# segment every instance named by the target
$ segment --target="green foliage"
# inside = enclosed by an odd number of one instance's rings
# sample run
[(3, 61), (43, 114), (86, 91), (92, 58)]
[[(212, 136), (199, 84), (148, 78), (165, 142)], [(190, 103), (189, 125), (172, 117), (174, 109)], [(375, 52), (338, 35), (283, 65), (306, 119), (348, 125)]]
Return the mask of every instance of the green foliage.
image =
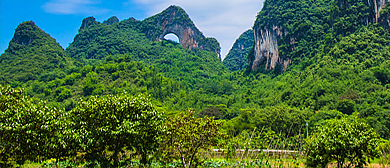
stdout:
[(345, 114), (350, 114), (348, 115), (352, 114), (355, 110), (355, 102), (353, 100), (347, 99), (345, 99), (338, 102), (337, 110), (343, 112)]
[(58, 110), (47, 105), (46, 102), (31, 98), (27, 96), (22, 89), (18, 88), (14, 89), (7, 85), (6, 86), (0, 85), (0, 145), (0, 164), (2, 167), (15, 162), (21, 166), (26, 160), (30, 160), (34, 161), (38, 156), (52, 158), (50, 157), (57, 158), (69, 155), (72, 151), (67, 148), (68, 143), (65, 137), (67, 129), (66, 128), (67, 123), (64, 123), (64, 117), (66, 114), (62, 110)]
[[(356, 112), (383, 138), (388, 139), (390, 135), (390, 101), (389, 82), (390, 36), (388, 31), (376, 24), (372, 24), (372, 6), (361, 0), (298, 0), (294, 1), (266, 0), (263, 9), (258, 15), (254, 28), (273, 28), (277, 26), (283, 34), (278, 40), (280, 56), (292, 58), (293, 62), (284, 73), (262, 71), (256, 74), (241, 70), (247, 65), (235, 62), (235, 57), (228, 66), (229, 55), (224, 62), (226, 67), (235, 67), (242, 64), (241, 69), (230, 73), (218, 59), (214, 50), (186, 50), (179, 44), (165, 40), (158, 42), (150, 40), (163, 30), (157, 25), (158, 17), (168, 16), (163, 14), (140, 21), (131, 18), (111, 25), (97, 23), (93, 17), (85, 19), (79, 32), (74, 41), (65, 52), (56, 42), (31, 22), (22, 23), (17, 29), (8, 49), (0, 58), (0, 83), (9, 83), (13, 88), (24, 87), (26, 104), (20, 102), (17, 106), (26, 111), (26, 116), (46, 118), (34, 113), (33, 109), (52, 110), (52, 106), (74, 112), (90, 106), (84, 104), (114, 99), (123, 100), (125, 92), (133, 95), (143, 93), (151, 95), (150, 100), (160, 110), (175, 112), (184, 110), (191, 107), (198, 111), (185, 120), (195, 121), (195, 117), (214, 116), (214, 119), (226, 119), (223, 129), (230, 133), (235, 143), (247, 138), (254, 128), (264, 128), (263, 134), (255, 131), (250, 147), (255, 148), (263, 148), (269, 144), (274, 147), (281, 147), (275, 141), (292, 143), (285, 149), (297, 149), (297, 139), (303, 131), (302, 127), (308, 122), (310, 131), (316, 126), (322, 126), (327, 120)], [(115, 158), (109, 158), (119, 148), (109, 147), (108, 139), (92, 139), (95, 145), (81, 138), (74, 140), (76, 122), (66, 117), (68, 113), (62, 110), (54, 110), (56, 119), (51, 131), (56, 133), (45, 143), (51, 146), (56, 154), (44, 155), (38, 152), (39, 157), (53, 157), (58, 158), (77, 152), (86, 152), (91, 159), (90, 165), (98, 164), (102, 166)], [(231, 53), (246, 53), (253, 43), (245, 36), (237, 40), (237, 47), (231, 49)], [(192, 25), (184, 11), (173, 6), (171, 10), (177, 10), (176, 21)], [(90, 134), (77, 133), (84, 136), (105, 137), (113, 132), (88, 130)], [(108, 108), (108, 102), (94, 105), (107, 111), (107, 115), (123, 114)], [(217, 40), (210, 38), (205, 38), (201, 41), (214, 49), (219, 47)], [(7, 154), (0, 157), (8, 163), (19, 159)], [(131, 147), (120, 148), (119, 153), (123, 150), (142, 152), (130, 144)], [(179, 153), (171, 148), (166, 154), (180, 158)], [(388, 5), (380, 11), (382, 20), (387, 15)], [(18, 120), (8, 112), (2, 119)], [(107, 119), (89, 117), (94, 120), (107, 124)], [(33, 150), (42, 149), (44, 145), (38, 146), (31, 142)], [(181, 116), (170, 115), (172, 121), (176, 121)], [(245, 49), (238, 51), (241, 39)], [(103, 125), (100, 129), (106, 129), (115, 125)], [(8, 150), (6, 145), (0, 147), (1, 152)], [(25, 127), (33, 132), (41, 131), (30, 127)], [(80, 149), (80, 141), (87, 150)], [(47, 104), (35, 99), (48, 100)], [(29, 156), (24, 159), (37, 159)], [(100, 118), (106, 116), (99, 113)]]
[[(130, 96), (126, 94), (120, 95), (110, 95), (99, 97), (94, 96), (85, 101), (82, 101), (76, 108), (71, 111), (71, 120), (74, 124), (75, 140), (79, 143), (82, 150), (85, 154), (85, 158), (89, 161), (98, 161), (104, 163), (113, 162), (113, 166), (118, 166), (119, 160), (119, 156), (125, 152), (124, 149), (133, 150), (142, 157), (141, 162), (145, 165), (148, 161), (148, 155), (153, 153), (158, 147), (161, 135), (163, 130), (162, 123), (163, 122), (162, 113), (158, 112), (151, 103), (149, 98), (142, 95), (136, 96)], [(109, 156), (107, 152), (113, 153)]]
[(223, 61), (224, 66), (228, 68), (229, 70), (234, 71), (242, 70), (246, 69), (249, 63), (248, 58), (249, 52), (253, 49), (254, 39), (254, 33), (252, 29), (250, 29), (241, 34), (240, 36), (235, 42), (227, 55)]
[[(302, 61), (292, 65), (289, 70), (280, 75), (273, 77), (269, 74), (254, 73), (245, 75), (245, 73), (240, 74), (236, 73), (228, 77), (238, 85), (233, 85), (234, 88), (239, 88), (229, 97), (232, 98), (236, 97), (235, 101), (231, 101), (230, 107), (237, 107), (241, 108), (250, 107), (256, 109), (283, 104), (311, 111), (325, 111), (338, 110), (349, 115), (353, 112), (360, 112), (362, 117), (366, 119), (368, 123), (379, 132), (382, 138), (388, 138), (388, 134), (386, 130), (390, 128), (386, 119), (389, 116), (387, 110), (389, 106), (389, 93), (386, 76), (389, 63), (388, 62), (389, 56), (388, 49), (390, 40), (387, 31), (380, 27), (368, 26), (359, 29), (349, 36), (341, 37), (339, 41), (329, 47), (329, 51), (319, 52), (312, 58), (306, 58), (307, 61)], [(310, 64), (306, 65), (308, 61)]]
[(224, 127), (233, 135), (237, 135), (244, 130), (250, 131), (254, 129), (254, 127), (261, 128), (265, 127), (267, 131), (273, 131), (281, 134), (285, 136), (292, 136), (296, 135), (300, 133), (303, 126), (309, 118), (310, 114), (308, 111), (298, 109), (286, 106), (277, 106), (273, 107), (267, 107), (260, 109), (240, 109), (240, 116), (234, 118), (226, 123)]
[(10, 41), (8, 49), (0, 57), (0, 78), (4, 78), (6, 80), (1, 80), (0, 84), (9, 84), (14, 81), (26, 82), (32, 80), (37, 80), (42, 76), (46, 76), (54, 71), (59, 71), (72, 61), (67, 59), (64, 51), (60, 45), (51, 37), (34, 24), (31, 20), (20, 24), (16, 29), (13, 39)]
[[(114, 25), (107, 25), (92, 21), (96, 23), (81, 29), (72, 44), (67, 48), (66, 52), (69, 56), (87, 64), (93, 65), (104, 60), (111, 63), (115, 60), (116, 64), (120, 62), (141, 61), (148, 66), (153, 66), (166, 77), (179, 81), (183, 81), (183, 85), (188, 85), (189, 88), (199, 88), (201, 84), (206, 83), (228, 71), (219, 60), (217, 54), (214, 50), (205, 50), (195, 49), (192, 51), (184, 48), (179, 44), (168, 41), (155, 42), (150, 40), (151, 35), (142, 33), (143, 31), (142, 25), (156, 25), (160, 14), (140, 22), (130, 20), (126, 20)], [(95, 70), (97, 71), (104, 70), (113, 75), (111, 80), (115, 81), (119, 76), (119, 70), (112, 67), (105, 67)], [(87, 86), (85, 96), (90, 95), (95, 88), (92, 86)], [(117, 55), (127, 55), (127, 58), (119, 58), (124, 60), (116, 60)], [(207, 42), (214, 46), (213, 39), (205, 39), (205, 43)], [(85, 75), (87, 70), (91, 71), (91, 69), (86, 69), (81, 73)], [(145, 28), (149, 32), (154, 32), (153, 29)], [(183, 10), (183, 17), (189, 19)], [(182, 16), (178, 14), (179, 20)], [(126, 72), (121, 73), (125, 76)]]
[(361, 0), (319, 0), (317, 1), (307, 0), (287, 1), (277, 0), (268, 0), (264, 2), (264, 7), (258, 15), (253, 29), (262, 29), (264, 28), (271, 29), (276, 26), (280, 29), (280, 32), (286, 32), (278, 37), (279, 53), (281, 57), (293, 59), (297, 63), (313, 57), (322, 50), (327, 52), (330, 47), (342, 37), (349, 35), (362, 27), (374, 22), (375, 19), (373, 6), (370, 2)]
[(218, 138), (223, 138), (224, 136), (220, 129), (224, 121), (216, 120), (212, 117), (196, 118), (193, 109), (188, 109), (186, 113), (182, 113), (168, 119), (164, 125), (167, 131), (162, 138), (163, 142), (161, 149), (161, 157), (167, 160), (172, 161), (172, 159), (180, 160), (183, 167), (188, 168), (192, 167), (196, 167), (202, 163), (201, 156), (199, 155), (199, 151), (208, 149), (212, 145), (216, 145)]
[(378, 145), (376, 148), (376, 150), (380, 152), (381, 156), (381, 160), (380, 161), (382, 165), (383, 166), (388, 165), (390, 162), (390, 140), (382, 140)]
[(345, 118), (328, 120), (326, 124), (318, 128), (318, 129), (311, 137), (307, 139), (307, 147), (306, 145), (307, 158), (306, 165), (310, 167), (327, 167), (328, 163), (335, 161), (337, 162), (337, 167), (362, 167), (366, 165), (368, 160), (377, 156), (375, 149), (378, 142), (378, 136), (370, 126), (363, 121), (356, 118), (354, 119), (350, 119), (343, 117)]

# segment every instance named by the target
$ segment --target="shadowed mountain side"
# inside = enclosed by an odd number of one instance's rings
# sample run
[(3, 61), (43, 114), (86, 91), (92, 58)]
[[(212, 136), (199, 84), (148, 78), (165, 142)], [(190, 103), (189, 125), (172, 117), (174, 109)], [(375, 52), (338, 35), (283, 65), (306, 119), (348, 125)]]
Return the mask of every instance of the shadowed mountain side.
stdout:
[(224, 66), (231, 70), (232, 71), (236, 71), (246, 69), (249, 63), (248, 60), (248, 55), (252, 49), (253, 48), (254, 38), (253, 30), (251, 29), (250, 29), (241, 34), (239, 38), (236, 40), (225, 59), (223, 61)]

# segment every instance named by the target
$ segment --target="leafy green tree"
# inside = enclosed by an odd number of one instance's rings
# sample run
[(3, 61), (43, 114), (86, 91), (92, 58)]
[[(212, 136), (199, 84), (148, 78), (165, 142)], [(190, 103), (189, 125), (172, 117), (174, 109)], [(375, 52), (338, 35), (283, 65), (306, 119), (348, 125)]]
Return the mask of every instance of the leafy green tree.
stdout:
[(167, 132), (163, 138), (164, 141), (162, 145), (162, 157), (165, 159), (175, 159), (180, 160), (182, 166), (186, 168), (195, 167), (201, 163), (199, 152), (204, 149), (208, 149), (210, 145), (215, 144), (218, 138), (225, 137), (220, 128), (224, 122), (220, 120), (216, 120), (212, 117), (196, 118), (193, 109), (188, 109), (186, 113), (182, 113), (168, 119), (165, 125)]
[[(119, 155), (124, 153), (126, 148), (128, 150), (134, 149), (137, 154), (141, 155), (141, 163), (147, 164), (148, 155), (157, 149), (160, 141), (160, 135), (163, 131), (162, 126), (163, 120), (162, 113), (158, 112), (152, 104), (149, 98), (142, 95), (134, 96), (130, 96), (126, 94), (120, 95), (109, 95), (100, 97), (92, 96), (87, 100), (80, 103), (71, 113), (71, 118), (74, 123), (75, 134), (76, 142), (79, 142), (82, 149), (86, 154), (85, 159), (92, 161), (99, 161), (108, 165), (109, 162), (113, 162), (113, 166), (118, 166), (119, 160)], [(112, 152), (111, 156), (106, 152)]]
[(390, 140), (382, 140), (382, 142), (378, 144), (378, 147), (377, 145), (376, 150), (378, 150), (382, 156), (381, 159), (381, 164), (382, 164), (384, 168), (385, 166), (386, 165), (390, 163)]
[(320, 127), (314, 134), (307, 139), (307, 144), (306, 148), (307, 156), (306, 165), (309, 167), (327, 167), (329, 162), (336, 161), (338, 167), (364, 167), (370, 159), (376, 157), (377, 155), (375, 148), (378, 142), (378, 136), (370, 126), (364, 122), (358, 119), (346, 118), (345, 117), (340, 119), (334, 119), (328, 120), (328, 122)]
[(337, 110), (345, 114), (349, 114), (348, 115), (352, 114), (355, 110), (355, 102), (352, 100), (349, 99), (345, 99), (338, 102)]
[(67, 141), (63, 138), (59, 138), (59, 135), (64, 133), (67, 130), (59, 130), (65, 127), (59, 123), (63, 123), (63, 118), (62, 111), (48, 106), (46, 102), (28, 97), (21, 88), (13, 88), (9, 86), (4, 86), (0, 85), (0, 156), (0, 166), (2, 167), (14, 160), (21, 166), (27, 160), (35, 161), (38, 156), (58, 158), (62, 156), (66, 156), (68, 152), (64, 150), (68, 145)]

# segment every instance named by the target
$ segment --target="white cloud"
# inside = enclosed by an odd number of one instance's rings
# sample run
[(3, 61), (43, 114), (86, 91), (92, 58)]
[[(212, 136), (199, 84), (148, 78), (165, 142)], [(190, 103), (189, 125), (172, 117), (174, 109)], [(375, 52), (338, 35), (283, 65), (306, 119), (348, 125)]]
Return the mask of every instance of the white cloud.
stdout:
[(41, 7), (43, 8), (45, 12), (49, 13), (58, 14), (79, 14), (98, 15), (103, 14), (108, 12), (108, 9), (104, 8), (97, 7), (97, 5), (101, 3), (99, 1), (83, 0), (50, 0), (52, 1), (46, 3)]
[(241, 33), (252, 27), (257, 14), (262, 8), (264, 0), (129, 0), (132, 2), (143, 6), (150, 16), (160, 12), (171, 5), (176, 5), (182, 7), (188, 14), (200, 31), (207, 37), (214, 37), (220, 42), (222, 50), (222, 55), (224, 58), (237, 38), (238, 38)]

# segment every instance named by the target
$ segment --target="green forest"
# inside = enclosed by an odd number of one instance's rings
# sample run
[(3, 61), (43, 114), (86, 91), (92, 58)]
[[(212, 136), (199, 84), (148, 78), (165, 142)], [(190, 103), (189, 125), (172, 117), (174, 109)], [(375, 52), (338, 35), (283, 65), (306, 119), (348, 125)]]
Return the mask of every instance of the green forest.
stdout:
[[(16, 29), (8, 48), (0, 57), (0, 167), (31, 165), (46, 167), (257, 167), (325, 167), (329, 165), (340, 167), (367, 167), (372, 162), (383, 166), (390, 164), (390, 34), (387, 24), (390, 5), (385, 5), (379, 12), (380, 17), (376, 18), (372, 1), (354, 0), (265, 0), (263, 9), (259, 11), (252, 29), (242, 33), (222, 63), (214, 49), (220, 44), (211, 38), (205, 38), (204, 44), (208, 44), (210, 48), (186, 50), (180, 44), (170, 40), (155, 41), (150, 38), (150, 32), (158, 33), (161, 29), (155, 26), (156, 15), (141, 21), (131, 18), (122, 21), (98, 22), (92, 17), (85, 19), (73, 41), (65, 50), (48, 34), (43, 31), (32, 21), (22, 22)], [(293, 60), (285, 72), (277, 68), (271, 70), (259, 69), (254, 71), (250, 68), (254, 50), (254, 29), (281, 27), (286, 34), (278, 39), (279, 56)], [(176, 19), (184, 24), (194, 25), (187, 14), (183, 13)], [(278, 150), (283, 153), (273, 154), (270, 150)], [(162, 11), (158, 17), (170, 14)]]

